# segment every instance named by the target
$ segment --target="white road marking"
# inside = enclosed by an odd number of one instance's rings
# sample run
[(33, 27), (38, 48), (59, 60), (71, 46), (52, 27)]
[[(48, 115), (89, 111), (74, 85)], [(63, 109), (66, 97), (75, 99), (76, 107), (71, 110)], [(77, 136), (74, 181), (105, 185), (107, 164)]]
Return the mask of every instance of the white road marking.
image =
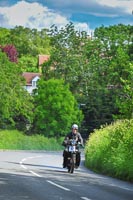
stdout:
[(87, 197), (81, 197), (81, 199), (86, 200), (92, 200), (87, 198)]
[(33, 171), (30, 170), (29, 172), (38, 177), (42, 177), (41, 176)]
[(20, 161), (20, 166), (25, 169), (27, 169), (27, 167), (23, 165), (23, 161), (27, 160), (25, 159), (24, 159)]
[(21, 167), (25, 169), (27, 169), (27, 167), (22, 164), (21, 163)]
[(51, 181), (47, 180), (48, 183), (49, 181), (49, 183), (58, 187), (64, 190), (69, 191), (71, 190), (69, 189), (55, 183)]
[[(20, 163), (21, 167), (27, 170), (29, 169), (22, 163), (25, 161), (29, 159), (32, 159), (38, 157), (43, 157), (41, 156), (37, 156), (35, 157), (28, 157), (21, 160)], [(53, 185), (67, 191), (70, 191), (70, 189), (66, 188), (51, 181), (48, 180), (46, 181)], [(29, 170), (29, 172), (38, 177), (43, 177), (33, 171), (31, 170)]]
[[(19, 162), (21, 167), (27, 170), (28, 168), (22, 163), (25, 161), (29, 159), (37, 158), (40, 157), (44, 157), (40, 155), (41, 156), (30, 157), (24, 158)], [(37, 176), (39, 176), (38, 173)], [(32, 172), (32, 174), (33, 174), (33, 173)]]

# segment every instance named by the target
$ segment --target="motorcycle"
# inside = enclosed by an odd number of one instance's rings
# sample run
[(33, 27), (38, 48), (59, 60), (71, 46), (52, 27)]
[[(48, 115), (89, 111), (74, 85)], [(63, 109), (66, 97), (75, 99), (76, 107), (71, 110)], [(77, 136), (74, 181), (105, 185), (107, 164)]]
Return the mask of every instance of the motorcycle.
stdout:
[(82, 144), (78, 142), (74, 139), (71, 140), (70, 140), (68, 145), (67, 146), (67, 155), (68, 153), (67, 160), (67, 168), (69, 173), (73, 173), (75, 168), (77, 168), (76, 164), (77, 158), (78, 155), (80, 160), (80, 158), (79, 145)]

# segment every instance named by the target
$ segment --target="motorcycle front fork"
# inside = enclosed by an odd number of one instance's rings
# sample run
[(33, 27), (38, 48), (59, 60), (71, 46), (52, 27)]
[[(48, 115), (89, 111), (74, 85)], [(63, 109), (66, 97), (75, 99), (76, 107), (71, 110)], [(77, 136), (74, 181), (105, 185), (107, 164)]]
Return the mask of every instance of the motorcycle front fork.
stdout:
[(71, 164), (73, 163), (75, 167), (76, 161), (76, 154), (74, 153), (70, 156), (72, 157), (68, 157), (68, 163)]

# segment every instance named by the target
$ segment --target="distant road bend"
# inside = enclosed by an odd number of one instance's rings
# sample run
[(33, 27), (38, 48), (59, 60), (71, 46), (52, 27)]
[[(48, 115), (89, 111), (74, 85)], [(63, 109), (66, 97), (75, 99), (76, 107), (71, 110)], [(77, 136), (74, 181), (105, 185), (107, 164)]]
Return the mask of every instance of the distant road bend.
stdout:
[(66, 169), (62, 169), (62, 152), (54, 152), (32, 151), (0, 151), (0, 200), (71, 200), (69, 199), (76, 200), (133, 200), (133, 184), (108, 177), (101, 175), (96, 174), (85, 168), (83, 164), (84, 160), (84, 155), (82, 155), (82, 161), (81, 165), (79, 169), (75, 170), (74, 174), (69, 174)]

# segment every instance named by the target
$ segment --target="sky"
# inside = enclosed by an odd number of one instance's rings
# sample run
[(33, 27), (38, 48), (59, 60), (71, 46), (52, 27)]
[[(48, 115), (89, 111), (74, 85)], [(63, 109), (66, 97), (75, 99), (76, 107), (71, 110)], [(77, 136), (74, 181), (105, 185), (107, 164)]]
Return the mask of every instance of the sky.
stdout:
[(39, 30), (46, 28), (50, 28), (54, 24), (59, 28), (63, 27), (69, 23), (72, 22), (77, 30), (86, 31), (90, 33), (102, 25), (106, 27), (113, 25), (122, 24), (129, 25), (127, 24), (133, 25), (133, 0), (0, 0), (0, 27), (10, 28), (14, 28), (15, 26), (19, 26), (28, 27), (32, 29), (35, 28)]

